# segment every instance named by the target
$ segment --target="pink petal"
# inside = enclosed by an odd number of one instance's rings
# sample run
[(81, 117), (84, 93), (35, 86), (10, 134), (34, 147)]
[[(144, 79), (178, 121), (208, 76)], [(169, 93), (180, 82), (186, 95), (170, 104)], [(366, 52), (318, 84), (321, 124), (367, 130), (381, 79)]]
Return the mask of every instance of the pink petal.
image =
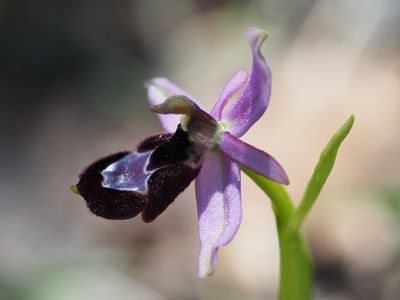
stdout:
[(264, 113), (268, 105), (271, 92), (271, 72), (265, 60), (260, 52), (260, 48), (267, 36), (266, 32), (256, 28), (250, 28), (246, 30), (246, 36), (252, 51), (253, 59), (251, 77), (242, 93), (237, 100), (228, 111), (224, 113), (222, 119), (226, 120), (230, 125), (230, 130), (235, 136), (239, 137), (243, 135)]
[[(183, 95), (189, 98), (194, 102), (196, 102), (194, 98), (167, 79), (161, 77), (157, 77), (152, 79), (146, 84), (148, 96), (148, 100), (151, 106), (159, 105), (165, 101), (169, 97), (173, 95)], [(162, 126), (166, 132), (175, 132), (177, 126), (180, 122), (181, 115), (170, 114), (166, 115), (157, 114)]]
[(238, 69), (228, 80), (224, 87), (220, 96), (212, 111), (211, 115), (220, 121), (222, 114), (223, 110), (226, 105), (231, 98), (246, 84), (249, 78), (249, 73), (244, 69)]
[(278, 183), (285, 184), (289, 184), (289, 180), (284, 170), (281, 166), (272, 156), (238, 139), (228, 132), (223, 133), (219, 147), (221, 151), (232, 160), (245, 167), (250, 169), (256, 173)]
[(213, 273), (216, 260), (216, 256), (218, 248), (226, 245), (231, 241), (238, 229), (241, 221), (240, 171), (239, 166), (226, 158), (218, 152), (209, 151), (205, 156), (199, 176), (196, 179), (196, 194), (198, 210), (199, 224), (200, 253), (199, 256), (199, 276), (211, 275)]

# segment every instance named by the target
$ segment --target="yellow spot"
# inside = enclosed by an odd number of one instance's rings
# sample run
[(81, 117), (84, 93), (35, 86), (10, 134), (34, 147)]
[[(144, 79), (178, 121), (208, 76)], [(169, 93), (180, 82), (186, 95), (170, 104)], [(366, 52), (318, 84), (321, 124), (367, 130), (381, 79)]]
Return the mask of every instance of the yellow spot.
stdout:
[(70, 186), (71, 191), (76, 194), (80, 196), (81, 196), (81, 195), (76, 185), (71, 185), (73, 186)]

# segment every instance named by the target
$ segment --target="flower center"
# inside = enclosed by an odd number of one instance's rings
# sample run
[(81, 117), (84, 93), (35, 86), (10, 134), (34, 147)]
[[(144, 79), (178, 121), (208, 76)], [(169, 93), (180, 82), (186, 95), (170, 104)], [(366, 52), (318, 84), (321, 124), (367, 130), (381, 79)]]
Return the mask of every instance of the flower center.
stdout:
[(152, 107), (152, 110), (157, 113), (166, 114), (182, 114), (181, 123), (182, 129), (188, 133), (189, 139), (193, 144), (192, 154), (200, 155), (217, 146), (226, 127), (224, 123), (218, 123), (213, 117), (203, 110), (195, 103), (185, 96), (171, 96), (162, 104)]
[(217, 126), (214, 139), (215, 139), (215, 142), (213, 146), (215, 147), (219, 145), (221, 141), (223, 133), (229, 128), (229, 124), (228, 123), (224, 121), (221, 121), (217, 123)]

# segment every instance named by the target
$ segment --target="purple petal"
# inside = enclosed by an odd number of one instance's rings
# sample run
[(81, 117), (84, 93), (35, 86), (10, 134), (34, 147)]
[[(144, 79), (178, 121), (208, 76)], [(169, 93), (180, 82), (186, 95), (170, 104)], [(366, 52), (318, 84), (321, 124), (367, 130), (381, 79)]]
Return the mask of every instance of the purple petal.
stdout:
[(278, 183), (285, 184), (289, 184), (289, 179), (285, 172), (278, 162), (273, 157), (266, 153), (250, 145), (245, 143), (228, 132), (223, 133), (219, 148), (227, 156), (234, 161), (245, 167), (250, 169), (256, 173)]
[(241, 221), (240, 171), (239, 166), (217, 152), (209, 151), (205, 156), (199, 176), (196, 179), (196, 194), (198, 210), (199, 224), (200, 253), (199, 256), (199, 276), (211, 275), (213, 272), (218, 248), (224, 246), (230, 242), (237, 231)]
[(223, 110), (226, 105), (231, 98), (246, 84), (249, 78), (249, 73), (244, 69), (238, 69), (228, 80), (223, 89), (218, 101), (215, 105), (212, 111), (211, 115), (217, 119), (217, 120), (221, 120)]
[(239, 137), (243, 135), (264, 113), (268, 105), (271, 92), (271, 72), (266, 62), (260, 52), (260, 47), (267, 36), (266, 32), (256, 28), (250, 28), (246, 30), (246, 36), (252, 51), (253, 59), (251, 77), (242, 93), (237, 100), (227, 112), (223, 114), (223, 119), (227, 121), (230, 125), (230, 130), (235, 136)]
[[(148, 96), (148, 100), (151, 106), (159, 105), (165, 101), (168, 97), (174, 95), (183, 95), (189, 98), (194, 102), (196, 102), (193, 97), (181, 89), (173, 83), (167, 79), (161, 77), (157, 77), (152, 79), (146, 84)], [(170, 114), (166, 115), (157, 114), (163, 128), (168, 132), (175, 132), (177, 126), (180, 122), (181, 115)]]

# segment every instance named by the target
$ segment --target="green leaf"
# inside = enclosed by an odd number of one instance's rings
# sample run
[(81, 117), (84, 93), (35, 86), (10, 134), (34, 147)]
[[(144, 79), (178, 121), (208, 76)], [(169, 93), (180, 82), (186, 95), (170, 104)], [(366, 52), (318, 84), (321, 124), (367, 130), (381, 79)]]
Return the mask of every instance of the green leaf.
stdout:
[(300, 226), (310, 210), (318, 196), (326, 181), (333, 167), (339, 147), (350, 131), (354, 122), (354, 115), (351, 116), (344, 124), (332, 137), (327, 145), (321, 153), (319, 160), (315, 168), (299, 206), (295, 211), (290, 222), (290, 227), (293, 230), (297, 230)]

